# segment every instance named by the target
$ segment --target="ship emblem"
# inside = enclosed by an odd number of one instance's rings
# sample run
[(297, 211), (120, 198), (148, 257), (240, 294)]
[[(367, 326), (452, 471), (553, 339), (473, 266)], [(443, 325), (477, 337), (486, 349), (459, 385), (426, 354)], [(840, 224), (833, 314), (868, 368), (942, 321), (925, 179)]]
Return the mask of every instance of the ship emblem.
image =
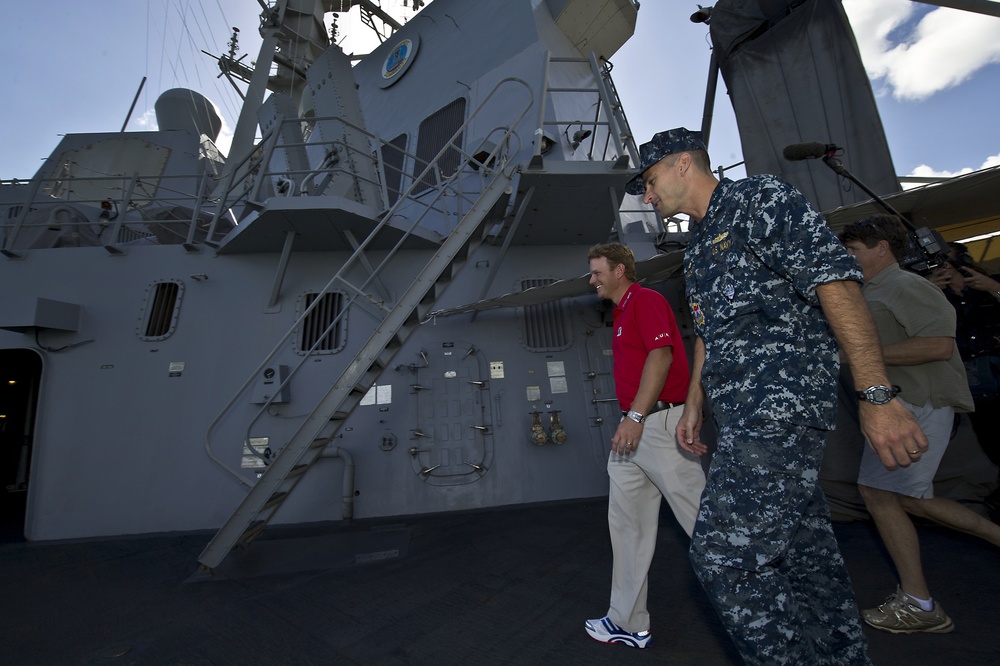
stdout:
[(386, 58), (383, 68), (383, 78), (391, 78), (396, 75), (406, 62), (411, 46), (410, 40), (403, 40), (398, 44)]

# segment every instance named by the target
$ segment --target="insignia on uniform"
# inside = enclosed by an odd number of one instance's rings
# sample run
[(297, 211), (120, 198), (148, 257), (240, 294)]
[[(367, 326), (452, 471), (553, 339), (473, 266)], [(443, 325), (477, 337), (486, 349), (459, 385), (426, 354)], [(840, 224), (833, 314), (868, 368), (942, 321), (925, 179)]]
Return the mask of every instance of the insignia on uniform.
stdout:
[(705, 316), (698, 303), (692, 303), (690, 307), (693, 319), (698, 326), (704, 326), (705, 320)]
[(729, 234), (729, 231), (724, 231), (713, 238), (712, 243), (712, 254), (713, 256), (720, 252), (728, 250), (733, 245), (733, 239), (728, 238)]
[(723, 289), (724, 294), (728, 300), (732, 301), (734, 297), (735, 293), (735, 287), (731, 282), (727, 282)]

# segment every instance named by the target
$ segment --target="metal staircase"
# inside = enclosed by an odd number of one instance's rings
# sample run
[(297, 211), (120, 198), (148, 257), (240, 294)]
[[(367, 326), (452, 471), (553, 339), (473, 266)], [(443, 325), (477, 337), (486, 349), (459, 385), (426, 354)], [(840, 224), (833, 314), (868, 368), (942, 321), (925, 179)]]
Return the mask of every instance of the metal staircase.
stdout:
[(301, 428), (276, 456), (246, 497), (197, 559), (205, 567), (211, 569), (219, 565), (231, 549), (252, 541), (265, 527), (336, 432), (374, 383), (468, 257), (481, 242), (483, 236), (473, 239), (490, 209), (511, 182), (512, 175), (509, 171), (495, 175), (472, 207), (418, 275), (341, 375), (333, 384)]
[[(467, 197), (473, 203), (391, 308), (380, 305), (377, 309), (385, 313), (362, 348), (346, 362), (346, 366), (299, 429), (271, 460), (256, 483), (197, 559), (204, 570), (217, 568), (231, 550), (249, 543), (261, 533), (355, 408), (425, 316), (467, 259), (485, 239), (484, 220), (504, 194), (518, 170), (517, 164), (507, 164), (503, 152), (512, 131), (531, 105), (530, 96), (524, 110), (500, 137), (487, 159), (476, 163), (475, 170), (482, 178), (478, 196), (463, 189), (469, 174), (462, 168), (439, 185), (439, 193), (448, 192), (453, 196)], [(365, 251), (403, 203), (412, 200), (407, 191), (358, 247), (328, 284), (347, 288), (352, 295), (351, 302), (364, 300), (369, 285), (377, 278), (378, 270), (387, 260), (373, 270), (364, 285), (353, 285), (346, 280), (346, 268), (356, 265), (369, 266)], [(463, 127), (415, 180), (415, 185), (438, 168), (438, 162), (448, 150), (459, 150)], [(272, 358), (308, 314), (307, 310), (265, 363)], [(426, 210), (433, 208), (435, 197)], [(405, 242), (400, 239), (395, 250)]]

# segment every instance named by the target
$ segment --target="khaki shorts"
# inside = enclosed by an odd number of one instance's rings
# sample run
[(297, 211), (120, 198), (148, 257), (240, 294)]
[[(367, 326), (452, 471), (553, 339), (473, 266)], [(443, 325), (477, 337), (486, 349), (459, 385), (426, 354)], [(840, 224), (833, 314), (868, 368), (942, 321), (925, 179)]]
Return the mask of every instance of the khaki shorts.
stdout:
[(920, 408), (897, 397), (915, 416), (929, 442), (929, 448), (919, 459), (908, 467), (898, 467), (894, 470), (888, 470), (867, 443), (861, 461), (858, 484), (920, 499), (933, 499), (933, 480), (950, 439), (954, 421), (954, 408), (950, 406), (935, 408), (929, 402)]

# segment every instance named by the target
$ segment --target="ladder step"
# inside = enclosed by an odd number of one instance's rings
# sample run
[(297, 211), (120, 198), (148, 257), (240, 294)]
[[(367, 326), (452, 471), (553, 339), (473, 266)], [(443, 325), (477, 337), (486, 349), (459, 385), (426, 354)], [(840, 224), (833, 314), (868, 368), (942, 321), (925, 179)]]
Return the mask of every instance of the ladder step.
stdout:
[(281, 491), (273, 494), (264, 504), (261, 508), (262, 512), (277, 506), (280, 506), (289, 495), (290, 491)]
[(309, 466), (308, 464), (300, 464), (291, 468), (287, 474), (286, 478), (294, 478), (302, 475), (308, 470)]
[(248, 543), (256, 538), (263, 530), (267, 526), (267, 521), (263, 520), (258, 520), (251, 523), (236, 542), (235, 546), (239, 546)]
[(318, 448), (322, 448), (329, 444), (331, 438), (326, 437), (314, 439), (310, 445), (310, 448), (314, 449)]

